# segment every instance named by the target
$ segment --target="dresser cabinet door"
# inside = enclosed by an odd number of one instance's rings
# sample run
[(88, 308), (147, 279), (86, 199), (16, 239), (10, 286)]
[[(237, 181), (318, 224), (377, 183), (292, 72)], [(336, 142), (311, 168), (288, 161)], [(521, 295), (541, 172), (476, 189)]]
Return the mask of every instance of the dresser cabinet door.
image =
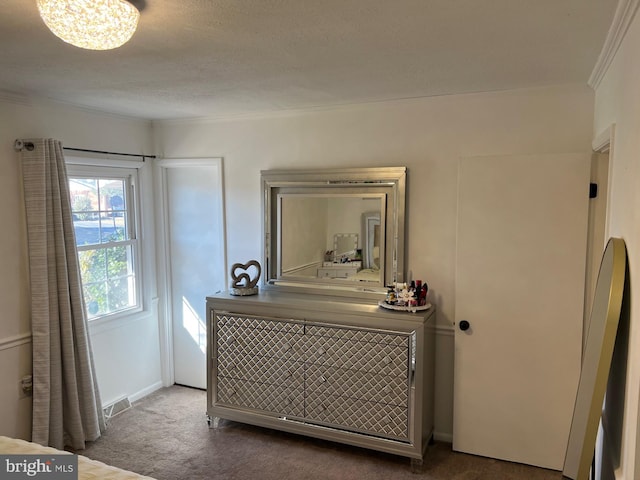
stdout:
[(370, 372), (407, 378), (409, 363), (409, 335), (384, 333), (365, 330), (357, 330), (344, 328), (308, 325), (305, 330), (306, 363), (318, 365), (334, 366), (366, 372)]
[(301, 357), (304, 326), (301, 324), (270, 319), (266, 319), (232, 314), (216, 314), (216, 335), (218, 356), (225, 352), (230, 352), (234, 355), (244, 356), (248, 355), (297, 359)]
[(305, 414), (307, 419), (355, 431), (407, 441), (409, 434), (409, 399), (411, 356), (411, 344), (409, 335), (358, 329), (308, 325), (305, 330), (306, 367), (305, 374)]
[(304, 417), (304, 364), (301, 358), (304, 328), (302, 324), (231, 314), (216, 314), (216, 330), (215, 335), (217, 351), (216, 369), (217, 373), (216, 390), (217, 403), (265, 411), (283, 415)]
[(383, 403), (402, 407), (406, 407), (408, 403), (408, 392), (409, 388), (406, 375), (382, 375), (365, 371), (328, 366), (310, 365), (305, 368), (305, 387), (307, 392), (314, 392), (319, 395), (333, 395), (342, 397), (362, 399), (373, 402)]
[(304, 401), (303, 388), (292, 388), (288, 386), (279, 386), (224, 377), (219, 377), (217, 387), (218, 403), (231, 406), (248, 408), (281, 415), (300, 417), (304, 417)]
[(408, 409), (404, 407), (399, 407), (382, 403), (364, 401), (364, 400), (332, 395), (320, 395), (310, 394), (305, 399), (306, 415), (308, 419), (341, 428), (364, 433), (401, 440), (408, 440)]

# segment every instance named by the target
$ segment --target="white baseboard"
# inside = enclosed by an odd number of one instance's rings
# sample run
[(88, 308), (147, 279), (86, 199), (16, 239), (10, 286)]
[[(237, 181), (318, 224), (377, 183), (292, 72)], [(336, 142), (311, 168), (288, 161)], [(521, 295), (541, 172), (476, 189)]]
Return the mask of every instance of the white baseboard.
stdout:
[(434, 432), (434, 440), (437, 441), (448, 443), (452, 443), (453, 439), (453, 438), (452, 434), (448, 433), (438, 432)]
[(163, 381), (159, 381), (133, 394), (129, 395), (129, 398), (132, 403), (158, 390), (163, 387)]
[(124, 411), (129, 409), (131, 406), (131, 402), (127, 397), (123, 397), (116, 401), (103, 408), (105, 419), (108, 420), (118, 414)]

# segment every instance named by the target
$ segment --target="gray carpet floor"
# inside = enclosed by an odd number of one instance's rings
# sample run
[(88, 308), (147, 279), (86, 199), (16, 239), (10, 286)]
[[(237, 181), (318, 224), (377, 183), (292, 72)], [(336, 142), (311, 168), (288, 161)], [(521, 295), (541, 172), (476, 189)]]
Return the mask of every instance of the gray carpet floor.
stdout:
[(221, 421), (217, 429), (209, 429), (206, 420), (206, 391), (173, 385), (155, 392), (109, 420), (107, 432), (101, 438), (79, 453), (97, 460), (161, 480), (205, 479), (228, 480), (291, 480), (295, 479), (386, 480), (560, 480), (563, 476), (559, 472), (453, 452), (450, 444), (438, 442), (430, 446), (421, 473), (412, 473), (409, 459), (397, 456), (228, 421)]

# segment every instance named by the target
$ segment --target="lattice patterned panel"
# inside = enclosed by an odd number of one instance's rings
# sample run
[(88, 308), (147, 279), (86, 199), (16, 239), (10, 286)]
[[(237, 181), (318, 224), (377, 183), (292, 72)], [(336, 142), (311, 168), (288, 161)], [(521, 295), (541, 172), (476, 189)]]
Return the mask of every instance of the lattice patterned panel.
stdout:
[(219, 376), (278, 385), (302, 387), (304, 383), (304, 363), (297, 361), (284, 358), (275, 358), (246, 355), (238, 355), (234, 350), (224, 350), (219, 353), (217, 367)]
[[(309, 363), (320, 365), (335, 366), (342, 368), (377, 373), (384, 375), (406, 376), (409, 362), (409, 349), (407, 345), (399, 346), (387, 344), (378, 344), (339, 338), (321, 337), (306, 337), (306, 353), (305, 360)], [(408, 338), (404, 339), (408, 344)]]
[(304, 391), (303, 387), (293, 388), (284, 388), (271, 385), (222, 377), (218, 377), (217, 390), (217, 403), (255, 409), (277, 414), (300, 417), (304, 417)]
[(332, 396), (320, 397), (322, 396), (307, 398), (305, 407), (306, 417), (309, 421), (316, 421), (335, 426), (361, 432), (392, 438), (406, 440), (408, 439), (408, 412), (407, 408), (359, 400), (346, 399), (342, 397)]
[(218, 326), (232, 326), (236, 328), (267, 329), (266, 330), (284, 331), (294, 333), (304, 333), (304, 326), (300, 323), (280, 321), (233, 314), (222, 314), (218, 313), (216, 316)]
[(406, 375), (390, 376), (357, 371), (339, 368), (310, 365), (306, 371), (306, 381), (305, 385), (307, 396), (318, 396), (333, 395), (383, 403), (404, 407), (408, 407), (408, 380)]
[[(225, 319), (222, 324), (218, 323), (217, 335), (216, 339), (219, 355), (226, 351), (232, 351), (238, 356), (250, 355), (295, 358), (302, 352), (304, 336), (302, 327), (298, 325), (289, 325), (296, 328), (279, 330), (274, 328), (250, 328), (245, 326), (243, 320), (254, 325), (261, 325), (260, 320), (252, 318), (248, 319), (238, 317), (218, 316), (219, 321)], [(277, 323), (273, 321), (263, 321), (271, 326)], [(285, 321), (280, 323), (289, 326)]]
[(305, 329), (305, 335), (318, 336), (354, 340), (364, 342), (387, 344), (406, 347), (409, 335), (373, 331), (369, 330), (364, 330), (358, 329), (333, 327), (314, 325), (307, 325)]

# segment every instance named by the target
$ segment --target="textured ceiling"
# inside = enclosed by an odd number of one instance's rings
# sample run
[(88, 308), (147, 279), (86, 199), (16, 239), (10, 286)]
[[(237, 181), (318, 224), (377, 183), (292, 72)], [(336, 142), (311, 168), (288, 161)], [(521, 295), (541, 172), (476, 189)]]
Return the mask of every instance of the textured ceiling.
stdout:
[(115, 113), (153, 119), (204, 116), (220, 117), (259, 112), (318, 107), (416, 97), (587, 82), (602, 47), (618, 0), (147, 0), (136, 34), (127, 45), (112, 51), (87, 51), (65, 44), (50, 33), (39, 18), (35, 0), (1, 0), (0, 11), (0, 95), (43, 97)]

